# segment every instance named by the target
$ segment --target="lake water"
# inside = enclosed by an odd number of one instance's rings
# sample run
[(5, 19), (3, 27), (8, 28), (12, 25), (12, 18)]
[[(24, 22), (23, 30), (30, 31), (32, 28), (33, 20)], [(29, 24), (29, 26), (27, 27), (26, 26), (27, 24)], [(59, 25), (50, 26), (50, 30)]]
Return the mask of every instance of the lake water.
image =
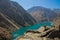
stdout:
[(32, 25), (27, 27), (21, 28), (12, 33), (12, 40), (16, 39), (19, 35), (20, 36), (24, 35), (24, 33), (28, 30), (36, 30), (42, 26), (46, 26), (44, 25), (49, 26), (51, 26), (53, 24), (50, 22), (40, 22), (40, 23)]

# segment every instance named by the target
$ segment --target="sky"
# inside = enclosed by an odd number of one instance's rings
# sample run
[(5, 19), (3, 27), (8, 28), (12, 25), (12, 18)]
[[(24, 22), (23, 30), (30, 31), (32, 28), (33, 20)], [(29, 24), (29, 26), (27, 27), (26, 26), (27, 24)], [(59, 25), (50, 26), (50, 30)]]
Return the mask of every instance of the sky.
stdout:
[(28, 9), (35, 6), (40, 6), (53, 9), (56, 8), (56, 9), (60, 9), (60, 0), (12, 0), (15, 1), (19, 4), (25, 9), (27, 10)]

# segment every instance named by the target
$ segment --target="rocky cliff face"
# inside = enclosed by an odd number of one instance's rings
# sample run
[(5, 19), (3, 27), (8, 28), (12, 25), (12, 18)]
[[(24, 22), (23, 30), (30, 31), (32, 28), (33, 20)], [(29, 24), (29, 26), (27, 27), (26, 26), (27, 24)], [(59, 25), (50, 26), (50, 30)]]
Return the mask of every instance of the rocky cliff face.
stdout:
[(54, 28), (54, 26), (50, 28), (49, 29), (42, 32), (36, 31), (37, 30), (33, 31), (28, 31), (27, 34), (26, 32), (24, 36), (20, 37), (19, 37), (15, 40), (60, 40), (60, 34), (59, 36), (60, 32), (60, 28), (59, 30), (60, 25), (59, 27), (58, 25), (58, 31), (57, 29), (56, 31), (57, 28), (55, 28), (56, 26)]

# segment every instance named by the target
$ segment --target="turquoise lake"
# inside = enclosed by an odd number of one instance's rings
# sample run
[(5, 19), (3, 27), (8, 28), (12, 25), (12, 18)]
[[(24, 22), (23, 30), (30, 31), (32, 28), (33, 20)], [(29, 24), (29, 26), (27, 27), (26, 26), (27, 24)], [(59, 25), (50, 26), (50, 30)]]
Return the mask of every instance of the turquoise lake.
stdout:
[(12, 33), (12, 40), (16, 39), (19, 35), (20, 36), (24, 35), (24, 33), (28, 30), (36, 30), (42, 26), (51, 26), (53, 24), (50, 22), (40, 22), (40, 23), (29, 26), (22, 28), (19, 29)]

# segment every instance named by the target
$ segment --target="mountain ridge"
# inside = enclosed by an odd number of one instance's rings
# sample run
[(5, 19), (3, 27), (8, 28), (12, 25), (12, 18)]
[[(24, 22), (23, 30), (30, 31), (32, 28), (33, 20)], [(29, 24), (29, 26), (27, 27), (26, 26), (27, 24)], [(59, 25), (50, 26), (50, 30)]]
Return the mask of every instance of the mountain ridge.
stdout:
[[(27, 10), (37, 21), (38, 22), (42, 21), (43, 20), (44, 22), (44, 20), (47, 21), (53, 21), (57, 15), (57, 13), (52, 10), (51, 9), (39, 6), (34, 6), (36, 7), (33, 7)], [(39, 19), (43, 19), (41, 20)]]
[[(27, 13), (24, 8), (21, 7), (18, 3), (8, 0), (9, 1), (5, 0), (7, 1), (0, 1), (0, 11), (4, 14), (6, 15), (16, 22), (18, 22), (16, 23), (22, 26), (29, 26), (27, 25), (30, 24), (28, 25), (32, 25), (37, 22), (35, 22), (35, 21), (30, 14)], [(28, 24), (26, 25), (24, 24), (26, 23)], [(28, 15), (29, 15), (29, 16), (28, 17)], [(29, 22), (29, 20), (30, 20), (30, 21)]]

